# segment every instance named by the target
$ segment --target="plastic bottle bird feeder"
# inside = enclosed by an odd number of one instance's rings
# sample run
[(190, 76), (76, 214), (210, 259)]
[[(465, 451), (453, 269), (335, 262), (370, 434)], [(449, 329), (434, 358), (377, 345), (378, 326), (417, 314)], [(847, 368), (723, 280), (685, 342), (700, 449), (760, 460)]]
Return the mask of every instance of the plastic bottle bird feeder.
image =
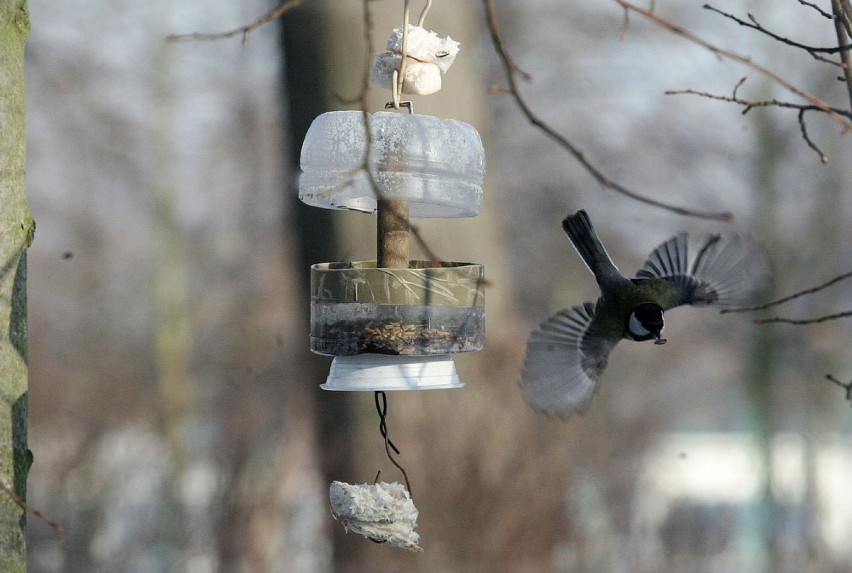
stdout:
[[(410, 216), (415, 218), (436, 217), (469, 217), (479, 214), (482, 196), (481, 186), (484, 175), (484, 150), (478, 133), (472, 126), (456, 120), (443, 120), (435, 117), (391, 112), (377, 112), (365, 118), (362, 111), (336, 111), (322, 114), (313, 121), (304, 141), (300, 159), (302, 171), (299, 184), (299, 197), (306, 204), (322, 208), (354, 210), (371, 213), (376, 211), (379, 198), (387, 200), (402, 200), (408, 203)], [(373, 182), (365, 169), (369, 139), (369, 167)]]
[(338, 356), (371, 353), (395, 355), (432, 355), (481, 350), (484, 345), (484, 316), (483, 269), (481, 265), (461, 263), (434, 263), (426, 261), (411, 261), (408, 269), (385, 269), (376, 267), (376, 260), (348, 263), (326, 263), (314, 265), (311, 270), (311, 350), (317, 353)]
[(460, 48), (457, 42), (421, 28), (431, 1), (426, 3), (417, 26), (409, 26), (409, 0), (404, 1), (403, 26), (394, 30), (384, 52), (377, 54), (370, 84), (391, 88), (395, 110), (406, 106), (410, 113), (347, 111), (329, 112), (314, 119), (301, 150), (300, 200), (312, 206), (377, 213), (377, 261), (314, 264), (311, 269), (311, 351), (335, 356), (324, 390), (373, 391), (387, 457), (402, 473), (406, 484), (379, 482), (380, 471), (372, 485), (332, 482), (329, 493), (333, 515), (349, 530), (381, 543), (420, 552), (417, 517), (407, 473), (393, 455), (401, 452), (388, 435), (386, 390), (416, 390), (462, 387), (450, 353), (480, 350), (484, 345), (484, 317), (483, 266), (471, 263), (409, 260), (409, 217), (465, 217), (479, 214), (485, 161), (481, 139), (473, 127), (458, 121), (415, 115), (410, 102), (400, 102), (401, 93), (430, 94), (441, 88), (441, 76), (448, 69)]
[[(322, 114), (311, 125), (302, 148), (299, 196), (304, 203), (323, 208), (353, 210), (379, 214), (379, 257), (377, 261), (315, 264), (311, 270), (311, 348), (315, 353), (336, 356), (324, 390), (388, 390), (462, 387), (448, 354), (480, 350), (484, 347), (484, 294), (482, 265), (458, 262), (408, 261), (408, 217), (461, 217), (478, 215), (481, 206), (485, 159), (481, 139), (473, 127), (462, 122), (404, 113), (378, 112), (368, 116), (359, 111), (341, 111)], [(383, 236), (403, 237), (403, 247), (384, 245)]]
[(317, 353), (336, 356), (327, 381), (321, 388), (328, 390), (400, 390), (453, 388), (461, 386), (449, 353), (481, 350), (484, 346), (484, 317), (483, 266), (478, 264), (411, 261), (408, 269), (376, 268), (376, 260), (350, 263), (326, 263), (314, 265), (311, 270), (311, 350)]

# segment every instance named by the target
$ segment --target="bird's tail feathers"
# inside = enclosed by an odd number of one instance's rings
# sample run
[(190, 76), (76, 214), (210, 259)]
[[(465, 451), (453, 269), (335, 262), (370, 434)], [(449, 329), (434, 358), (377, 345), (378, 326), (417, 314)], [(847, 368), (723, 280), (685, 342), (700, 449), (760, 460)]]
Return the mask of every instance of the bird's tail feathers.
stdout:
[(567, 216), (563, 221), (562, 226), (580, 256), (600, 284), (608, 279), (613, 280), (623, 279), (599, 239), (585, 210), (580, 210), (576, 214)]

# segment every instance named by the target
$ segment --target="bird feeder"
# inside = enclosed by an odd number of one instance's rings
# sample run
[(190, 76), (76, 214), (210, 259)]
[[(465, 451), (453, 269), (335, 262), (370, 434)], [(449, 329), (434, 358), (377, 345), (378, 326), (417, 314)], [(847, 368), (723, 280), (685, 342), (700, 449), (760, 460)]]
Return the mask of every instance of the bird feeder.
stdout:
[[(409, 260), (409, 218), (472, 217), (480, 212), (485, 159), (481, 140), (474, 127), (458, 121), (414, 114), (410, 102), (400, 102), (400, 93), (429, 94), (441, 88), (441, 75), (448, 69), (458, 51), (458, 43), (408, 23), (408, 4), (406, 0), (403, 27), (395, 29), (372, 69), (370, 84), (392, 88), (394, 112), (334, 111), (318, 116), (308, 130), (301, 150), (299, 196), (304, 203), (321, 208), (354, 211), (377, 215), (377, 260), (317, 263), (311, 267), (311, 320), (310, 343), (313, 352), (334, 357), (324, 389), (335, 391), (373, 391), (380, 420), (379, 428), (389, 460), (402, 472), (406, 484), (379, 482), (357, 485), (334, 481), (329, 490), (332, 514), (349, 530), (376, 541), (414, 551), (421, 551), (415, 530), (417, 515), (407, 474), (391, 453), (401, 453), (387, 435), (387, 391), (461, 388), (451, 355), (484, 348), (484, 277), (482, 264), (434, 260)], [(420, 16), (421, 24), (431, 1)]]
[(424, 358), (483, 349), (484, 345), (484, 319), (483, 266), (475, 263), (412, 260), (408, 258), (409, 217), (469, 217), (480, 213), (484, 172), (484, 152), (479, 134), (470, 125), (454, 120), (396, 112), (335, 111), (320, 115), (311, 125), (302, 147), (299, 195), (304, 203), (321, 208), (350, 210), (378, 214), (378, 260), (314, 264), (311, 269), (311, 351), (336, 357), (325, 390), (387, 390), (461, 387), (450, 361)]

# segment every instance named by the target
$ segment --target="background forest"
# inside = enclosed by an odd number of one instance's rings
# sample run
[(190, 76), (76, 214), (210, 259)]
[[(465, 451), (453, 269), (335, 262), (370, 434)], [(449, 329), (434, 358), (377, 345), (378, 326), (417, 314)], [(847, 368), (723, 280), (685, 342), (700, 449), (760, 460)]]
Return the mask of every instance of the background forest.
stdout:
[[(667, 345), (623, 344), (615, 351), (589, 414), (564, 422), (533, 414), (516, 391), (527, 335), (546, 315), (597, 296), (596, 285), (559, 228), (565, 214), (585, 207), (622, 272), (634, 273), (652, 248), (681, 229), (698, 238), (717, 231), (750, 235), (766, 249), (776, 270), (767, 301), (815, 286), (852, 269), (852, 140), (836, 117), (808, 111), (805, 138), (795, 108), (755, 107), (667, 90), (688, 90), (758, 101), (808, 102), (768, 76), (690, 40), (614, 0), (494, 1), (502, 45), (520, 71), (517, 90), (537, 117), (575, 144), (604, 176), (652, 200), (706, 212), (731, 212), (733, 222), (677, 214), (603, 187), (568, 151), (530, 123), (507, 88), (506, 71), (492, 43), (484, 3), (435, 1), (425, 25), (463, 45), (440, 94), (414, 98), (416, 112), (469, 122), (481, 133), (488, 159), (482, 214), (472, 219), (427, 219), (415, 223), (429, 248), (444, 260), (484, 262), (487, 276), (487, 350), (455, 357), (465, 389), (389, 395), (388, 426), (412, 483), (424, 553), (413, 554), (348, 535), (329, 513), (327, 491), (330, 480), (401, 479), (386, 458), (372, 396), (322, 392), (330, 360), (308, 352), (309, 264), (375, 258), (375, 217), (306, 207), (297, 201), (298, 155), (305, 131), (317, 114), (334, 109), (356, 109), (366, 55), (363, 3), (357, 0), (307, 0), (248, 35), (212, 41), (165, 41), (170, 34), (236, 29), (276, 6), (271, 2), (30, 0), (32, 29), (27, 52), (28, 187), (37, 233), (29, 256), (31, 505), (64, 527), (60, 532), (33, 515), (29, 519), (29, 565), (32, 572), (477, 572), (848, 571), (852, 563), (852, 407), (825, 375), (852, 379), (852, 322), (847, 318), (805, 325), (753, 323), (753, 318), (823, 316), (852, 308), (852, 282), (844, 282), (761, 313), (721, 315), (713, 310), (681, 308), (667, 318)], [(842, 111), (851, 107), (837, 53), (810, 54), (692, 2), (659, 0), (653, 13), (715, 45), (742, 54)], [(718, 0), (714, 7), (807, 46), (838, 46), (831, 2)], [(369, 1), (373, 24), (372, 51), (381, 50), (391, 29), (401, 23), (402, 1)], [(369, 92), (368, 109), (382, 109), (388, 92)]]

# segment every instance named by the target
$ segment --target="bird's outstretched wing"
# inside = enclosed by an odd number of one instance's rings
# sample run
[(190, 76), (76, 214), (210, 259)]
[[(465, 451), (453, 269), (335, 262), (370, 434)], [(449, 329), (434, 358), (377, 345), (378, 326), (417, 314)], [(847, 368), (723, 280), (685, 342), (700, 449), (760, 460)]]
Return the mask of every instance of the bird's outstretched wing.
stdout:
[(609, 353), (618, 341), (593, 331), (590, 326), (594, 317), (595, 307), (594, 303), (586, 303), (563, 310), (543, 322), (540, 327), (531, 334), (527, 346), (523, 375), (519, 385), (524, 399), (537, 411), (566, 418), (574, 411), (583, 414), (587, 411), (600, 376), (606, 367)]
[(674, 287), (669, 300), (663, 306), (665, 310), (681, 305), (704, 306), (708, 305), (731, 306), (749, 303), (755, 292), (764, 286), (769, 274), (769, 267), (764, 253), (755, 245), (736, 237), (710, 236), (700, 250), (690, 269), (688, 264), (687, 233), (680, 233), (657, 247), (636, 275), (636, 279), (663, 279)]

